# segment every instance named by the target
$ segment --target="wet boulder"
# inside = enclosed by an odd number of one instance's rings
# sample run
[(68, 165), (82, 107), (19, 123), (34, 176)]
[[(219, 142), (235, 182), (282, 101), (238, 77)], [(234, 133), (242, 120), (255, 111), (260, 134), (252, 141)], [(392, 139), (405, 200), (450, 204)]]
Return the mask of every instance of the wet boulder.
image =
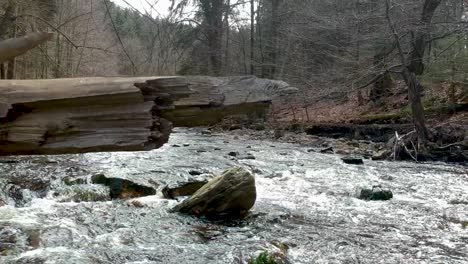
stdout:
[(165, 186), (162, 191), (164, 197), (168, 199), (174, 199), (178, 197), (187, 196), (189, 196), (193, 194), (206, 184), (209, 182), (207, 181), (195, 181), (193, 182), (179, 183), (171, 185)]
[(362, 188), (359, 193), (358, 198), (364, 200), (371, 200), (375, 201), (379, 200), (382, 201), (389, 200), (393, 198), (393, 194), (392, 191), (384, 189), (379, 186), (375, 186), (371, 188)]
[(242, 167), (235, 167), (210, 181), (191, 196), (173, 209), (182, 213), (190, 214), (198, 216), (218, 217), (229, 216), (241, 216), (247, 213), (254, 205), (256, 198), (256, 194), (255, 179), (253, 175)]
[(110, 197), (113, 199), (124, 199), (141, 197), (145, 196), (156, 195), (156, 190), (154, 187), (146, 186), (136, 183), (126, 179), (108, 177), (102, 174), (99, 174), (92, 176), (91, 181), (94, 184), (101, 184), (110, 187)]

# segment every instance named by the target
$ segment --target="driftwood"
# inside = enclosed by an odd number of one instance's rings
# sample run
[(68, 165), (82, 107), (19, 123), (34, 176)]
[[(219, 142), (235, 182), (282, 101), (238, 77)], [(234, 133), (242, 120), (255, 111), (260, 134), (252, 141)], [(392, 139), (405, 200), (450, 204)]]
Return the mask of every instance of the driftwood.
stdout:
[(133, 151), (155, 149), (167, 142), (172, 126), (170, 121), (161, 117), (161, 111), (173, 108), (173, 102), (191, 93), (185, 78), (181, 77), (154, 77), (118, 78), (87, 78), (44, 80), (18, 80), (0, 81), (0, 155), (39, 154), (60, 154), (105, 151)]
[(35, 33), (31, 33), (19, 38), (14, 38), (5, 40), (0, 42), (0, 63), (5, 62), (13, 58), (23, 54), (41, 44), (51, 39), (54, 33), (40, 32)]

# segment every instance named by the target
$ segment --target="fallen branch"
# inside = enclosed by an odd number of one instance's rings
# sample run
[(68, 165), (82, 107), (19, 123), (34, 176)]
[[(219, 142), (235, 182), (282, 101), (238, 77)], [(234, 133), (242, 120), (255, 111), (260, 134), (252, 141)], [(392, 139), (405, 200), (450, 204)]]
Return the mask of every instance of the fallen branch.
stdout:
[(415, 152), (415, 157), (407, 147), (404, 141), (404, 138), (416, 132), (415, 130), (412, 131), (400, 137), (398, 133), (398, 132), (395, 131), (395, 139), (394, 148), (392, 156), (393, 156), (393, 160), (396, 160), (397, 156), (397, 153), (399, 149), (398, 146), (403, 147), (403, 148), (406, 152), (414, 161), (418, 161), (417, 157), (418, 155), (417, 149), (416, 148), (414, 144), (410, 139), (410, 141), (413, 147)]

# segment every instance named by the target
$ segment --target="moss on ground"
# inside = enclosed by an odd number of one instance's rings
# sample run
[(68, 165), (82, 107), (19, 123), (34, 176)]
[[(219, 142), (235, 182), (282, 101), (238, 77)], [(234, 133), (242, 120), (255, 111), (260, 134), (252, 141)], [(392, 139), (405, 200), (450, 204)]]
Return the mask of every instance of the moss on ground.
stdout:
[(269, 254), (269, 253), (265, 251), (260, 254), (256, 258), (252, 258), (249, 264), (277, 264), (277, 263), (274, 257)]

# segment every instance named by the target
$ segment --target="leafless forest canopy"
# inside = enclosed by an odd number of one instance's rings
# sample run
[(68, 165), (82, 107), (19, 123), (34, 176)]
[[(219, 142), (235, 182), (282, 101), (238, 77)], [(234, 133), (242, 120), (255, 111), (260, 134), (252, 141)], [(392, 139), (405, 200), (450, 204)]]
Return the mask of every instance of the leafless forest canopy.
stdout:
[[(416, 74), (420, 80), (435, 82), (451, 81), (466, 82), (468, 67), (467, 0), (348, 0), (294, 0), (172, 0), (171, 14), (164, 17), (153, 17), (144, 11), (132, 8), (124, 9), (107, 0), (0, 0), (0, 35), (3, 40), (24, 35), (29, 32), (46, 31), (55, 33), (53, 40), (2, 66), (2, 78), (33, 79), (87, 76), (146, 75), (238, 75), (253, 74), (261, 77), (284, 80), (295, 86), (304, 90), (311, 99), (322, 96), (337, 96), (364, 89), (363, 94), (376, 97), (385, 93), (385, 81), (389, 74), (397, 78), (405, 66), (417, 61), (410, 70)], [(136, 3), (131, 0), (127, 0), (128, 4)]]

